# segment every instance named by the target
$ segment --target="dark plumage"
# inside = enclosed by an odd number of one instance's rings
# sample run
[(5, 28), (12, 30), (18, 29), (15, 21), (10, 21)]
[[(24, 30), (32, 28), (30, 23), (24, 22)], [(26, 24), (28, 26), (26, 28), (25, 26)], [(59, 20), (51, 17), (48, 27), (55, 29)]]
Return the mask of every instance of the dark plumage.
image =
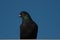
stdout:
[(33, 21), (28, 13), (29, 12), (23, 11), (22, 11), (19, 16), (22, 18), (22, 24), (20, 26), (20, 39), (36, 39), (37, 38), (38, 28), (37, 24)]

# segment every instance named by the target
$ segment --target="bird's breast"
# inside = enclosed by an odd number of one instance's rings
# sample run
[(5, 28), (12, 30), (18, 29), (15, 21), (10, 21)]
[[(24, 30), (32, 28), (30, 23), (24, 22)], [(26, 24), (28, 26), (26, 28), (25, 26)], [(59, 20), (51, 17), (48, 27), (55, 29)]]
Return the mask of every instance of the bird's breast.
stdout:
[(28, 26), (30, 23), (31, 22), (23, 22), (23, 26)]

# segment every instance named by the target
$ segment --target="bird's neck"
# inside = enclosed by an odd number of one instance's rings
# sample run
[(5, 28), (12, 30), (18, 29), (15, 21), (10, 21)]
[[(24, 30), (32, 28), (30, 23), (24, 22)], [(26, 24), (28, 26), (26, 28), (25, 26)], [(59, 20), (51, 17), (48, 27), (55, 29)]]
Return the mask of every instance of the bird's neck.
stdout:
[(27, 22), (31, 21), (29, 17), (24, 17), (23, 20), (23, 22)]

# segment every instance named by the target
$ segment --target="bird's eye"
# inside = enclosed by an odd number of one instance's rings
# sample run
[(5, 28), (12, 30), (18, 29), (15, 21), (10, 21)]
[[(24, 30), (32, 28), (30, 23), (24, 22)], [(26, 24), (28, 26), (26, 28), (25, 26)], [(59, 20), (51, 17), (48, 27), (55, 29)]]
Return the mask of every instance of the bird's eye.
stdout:
[(22, 14), (22, 16), (26, 16), (26, 14)]

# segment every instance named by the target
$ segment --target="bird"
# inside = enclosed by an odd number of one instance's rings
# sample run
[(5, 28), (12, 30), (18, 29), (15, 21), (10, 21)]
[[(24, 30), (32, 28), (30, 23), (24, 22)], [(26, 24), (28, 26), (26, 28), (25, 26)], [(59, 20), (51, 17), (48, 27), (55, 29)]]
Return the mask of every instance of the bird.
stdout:
[(19, 13), (19, 17), (22, 18), (22, 22), (20, 26), (20, 39), (37, 39), (38, 30), (38, 26), (32, 19), (29, 13), (25, 11), (22, 11)]

